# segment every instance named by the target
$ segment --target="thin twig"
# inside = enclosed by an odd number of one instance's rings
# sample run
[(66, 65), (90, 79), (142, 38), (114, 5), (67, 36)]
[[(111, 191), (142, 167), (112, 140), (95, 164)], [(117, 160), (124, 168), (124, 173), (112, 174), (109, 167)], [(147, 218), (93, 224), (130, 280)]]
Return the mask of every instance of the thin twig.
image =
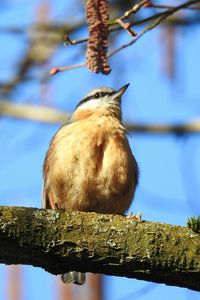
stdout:
[(124, 22), (120, 19), (117, 20), (117, 21), (120, 26), (125, 30), (127, 31), (130, 36), (135, 36), (138, 34), (130, 27), (132, 26), (130, 22), (126, 22), (126, 23)]
[(78, 68), (83, 67), (87, 66), (86, 65), (86, 63), (79, 63), (81, 64), (70, 65), (72, 66), (57, 67), (52, 68), (49, 72), (50, 75), (55, 75), (56, 73), (64, 71)]
[(179, 10), (191, 5), (195, 4), (199, 2), (200, 2), (199, 0), (193, 0), (184, 3), (176, 7), (171, 8), (168, 10), (162, 13), (158, 19), (153, 23), (149, 25), (139, 34), (136, 37), (126, 44), (123, 45), (117, 48), (108, 54), (108, 57), (110, 57), (114, 55), (123, 49), (124, 49), (132, 45), (133, 44), (147, 32), (152, 29), (159, 25), (162, 22), (170, 16)]
[(138, 10), (139, 12), (139, 9), (143, 7), (144, 4), (148, 2), (148, 0), (144, 0), (139, 3), (135, 4), (132, 8), (128, 10), (120, 17), (114, 20), (108, 22), (108, 26), (109, 25), (119, 24), (118, 23), (119, 18), (121, 20), (123, 20), (127, 18), (132, 14), (135, 14)]
[(88, 41), (88, 38), (84, 38), (77, 40), (71, 40), (70, 38), (70, 41), (68, 36), (67, 42), (66, 40), (64, 43), (65, 46), (79, 44), (79, 43), (83, 43)]
[[(173, 6), (161, 5), (155, 4), (153, 4), (152, 2), (151, 7), (161, 9), (171, 9), (175, 7)], [(200, 7), (186, 7), (182, 9), (195, 10), (200, 10)]]
[[(147, 18), (139, 21), (130, 23), (130, 26), (135, 25), (141, 24), (144, 22), (148, 22), (152, 20), (156, 19), (154, 23), (151, 24), (144, 28), (144, 30), (128, 43), (121, 46), (112, 51), (108, 54), (108, 58), (111, 57), (123, 49), (127, 48), (133, 44), (147, 32), (152, 29), (159, 25), (159, 24), (165, 20), (170, 16), (179, 10), (182, 9), (186, 8), (186, 7), (197, 3), (200, 2), (199, 0), (193, 0), (184, 3), (176, 7), (170, 7), (170, 9)], [(81, 63), (81, 64), (57, 68), (53, 68), (50, 72), (51, 76), (57, 73), (58, 72), (86, 66), (85, 65), (85, 63)], [(119, 25), (119, 20), (123, 19), (126, 14), (130, 14), (130, 11), (134, 11), (133, 7), (132, 9), (126, 12), (120, 19), (115, 20)], [(73, 44), (79, 43), (82, 41), (80, 40), (73, 40)], [(138, 8), (137, 10), (141, 7), (141, 3), (143, 6), (145, 1), (141, 1), (140, 6), (138, 4)], [(83, 39), (81, 40), (87, 41), (87, 39)]]
[[(130, 23), (131, 26), (135, 26), (150, 22), (151, 21), (167, 15), (168, 18), (168, 16), (169, 10), (171, 15), (172, 14), (178, 10), (181, 9), (190, 9), (187, 6), (195, 4), (196, 4), (199, 2), (200, 2), (199, 0), (195, 0), (195, 1), (190, 1), (181, 5), (176, 7), (168, 6), (165, 7), (170, 9), (166, 10), (168, 11), (161, 12), (146, 18), (144, 18), (144, 19), (131, 22)], [(138, 9), (136, 10), (135, 6), (129, 10), (125, 12), (122, 16), (114, 20), (110, 21), (109, 20), (108, 26), (110, 27), (109, 30), (111, 32), (115, 31), (120, 30), (124, 27), (120, 26), (116, 26), (113, 29), (113, 25), (118, 25), (119, 23), (118, 19), (122, 20), (128, 17), (132, 13), (134, 13), (142, 7), (147, 1), (145, 0), (140, 3), (140, 6), (138, 3), (137, 7)], [(66, 45), (72, 44), (73, 45), (85, 42), (89, 41), (88, 40), (88, 38), (82, 38), (84, 39), (72, 40), (71, 39), (71, 43), (67, 43)], [(198, 8), (190, 8), (192, 9), (200, 9)], [(163, 9), (165, 6), (162, 6)]]

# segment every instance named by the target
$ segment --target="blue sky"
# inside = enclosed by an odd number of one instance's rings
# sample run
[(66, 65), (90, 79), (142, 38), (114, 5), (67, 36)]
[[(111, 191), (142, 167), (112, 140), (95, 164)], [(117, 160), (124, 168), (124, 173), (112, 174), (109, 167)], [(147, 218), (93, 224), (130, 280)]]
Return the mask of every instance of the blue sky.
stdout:
[[(20, 86), (11, 96), (13, 101), (34, 103), (39, 104), (43, 102), (54, 107), (71, 112), (83, 96), (94, 87), (106, 85), (117, 89), (130, 81), (130, 86), (125, 95), (122, 103), (124, 121), (131, 122), (158, 123), (182, 123), (199, 119), (200, 109), (199, 66), (200, 26), (195, 26), (187, 29), (179, 28), (176, 33), (176, 71), (177, 75), (175, 81), (171, 82), (162, 69), (163, 62), (167, 59), (162, 48), (165, 38), (161, 27), (148, 33), (144, 37), (131, 47), (121, 52), (110, 60), (112, 72), (109, 76), (92, 74), (85, 68), (78, 69), (56, 75), (47, 81), (45, 96), (41, 91), (38, 81), (30, 81)], [(159, 135), (131, 133), (128, 138), (139, 165), (140, 171), (140, 183), (131, 210), (135, 212), (142, 211), (143, 219), (175, 224), (184, 225), (189, 216), (199, 214), (200, 206), (199, 202), (200, 186), (200, 138), (198, 134), (191, 134), (182, 136), (170, 135)], [(0, 139), (1, 143), (0, 168), (0, 205), (12, 205), (41, 207), (41, 194), (42, 178), (41, 171), (44, 158), (50, 139), (59, 127), (55, 125), (48, 125), (7, 118), (0, 118)], [(194, 300), (199, 299), (199, 293), (184, 289), (130, 279), (113, 277), (105, 277), (105, 300), (148, 299), (164, 299)], [(42, 289), (43, 299), (56, 300), (56, 284), (53, 276), (38, 268), (29, 267), (22, 267), (24, 299), (30, 300), (39, 299)], [(19, 1), (9, 0), (0, 5), (0, 28), (4, 26), (25, 26), (34, 22), (38, 4), (43, 1), (33, 1), (23, 0)], [(27, 45), (27, 40), (20, 36), (1, 33), (0, 61), (1, 65), (0, 81), (5, 81), (12, 77), (19, 57), (22, 57)], [(39, 68), (33, 73), (38, 77), (44, 72), (55, 66), (82, 62), (83, 58), (78, 47), (61, 47), (54, 55), (49, 64)], [(61, 21), (65, 18), (70, 21), (84, 13), (79, 10), (80, 1), (59, 1), (59, 8), (56, 2), (48, 0), (51, 5), (50, 18)], [(6, 279), (8, 275), (8, 267), (2, 265), (0, 275), (0, 299), (7, 300)], [(120, 44), (127, 41), (130, 37), (125, 33), (116, 41)], [(88, 33), (81, 31), (78, 35), (85, 37)], [(76, 60), (72, 59), (75, 53)]]

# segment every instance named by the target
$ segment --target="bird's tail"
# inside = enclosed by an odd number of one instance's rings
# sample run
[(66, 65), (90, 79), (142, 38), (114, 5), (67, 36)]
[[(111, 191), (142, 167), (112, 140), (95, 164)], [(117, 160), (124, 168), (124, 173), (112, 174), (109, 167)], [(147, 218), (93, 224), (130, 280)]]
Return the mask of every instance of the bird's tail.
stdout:
[(71, 271), (67, 273), (61, 275), (61, 281), (62, 279), (63, 283), (67, 283), (65, 284), (72, 282), (76, 284), (80, 285), (84, 284), (86, 280), (86, 276), (85, 273), (78, 272), (74, 271)]

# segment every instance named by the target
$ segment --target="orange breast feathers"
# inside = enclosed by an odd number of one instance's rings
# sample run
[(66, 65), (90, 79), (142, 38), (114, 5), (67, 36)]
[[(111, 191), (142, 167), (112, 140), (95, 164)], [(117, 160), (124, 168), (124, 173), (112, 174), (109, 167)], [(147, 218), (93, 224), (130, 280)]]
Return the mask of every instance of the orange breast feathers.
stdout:
[(137, 183), (138, 171), (137, 165), (128, 143), (125, 133), (124, 127), (117, 121), (105, 121), (102, 117), (101, 122), (96, 123), (89, 120), (77, 121), (61, 128), (54, 137), (47, 153), (44, 165), (44, 175), (43, 206), (49, 208), (60, 208), (68, 210), (91, 211), (102, 213), (106, 213), (123, 214), (129, 207), (132, 201)]

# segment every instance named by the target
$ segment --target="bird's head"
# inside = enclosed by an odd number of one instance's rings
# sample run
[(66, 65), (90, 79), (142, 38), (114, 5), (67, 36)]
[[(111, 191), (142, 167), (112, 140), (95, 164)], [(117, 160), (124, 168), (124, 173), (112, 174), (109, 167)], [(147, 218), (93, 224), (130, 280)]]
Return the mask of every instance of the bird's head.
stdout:
[(126, 84), (118, 90), (117, 91), (112, 89), (113, 88), (105, 87), (101, 87), (94, 89), (87, 94), (79, 103), (76, 108), (74, 115), (75, 119), (83, 119), (94, 114), (111, 114), (115, 115), (119, 118), (121, 119), (121, 98), (124, 93), (128, 87), (129, 85), (130, 84)]

